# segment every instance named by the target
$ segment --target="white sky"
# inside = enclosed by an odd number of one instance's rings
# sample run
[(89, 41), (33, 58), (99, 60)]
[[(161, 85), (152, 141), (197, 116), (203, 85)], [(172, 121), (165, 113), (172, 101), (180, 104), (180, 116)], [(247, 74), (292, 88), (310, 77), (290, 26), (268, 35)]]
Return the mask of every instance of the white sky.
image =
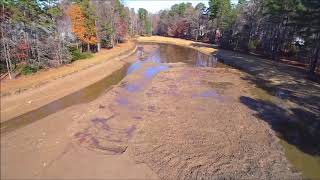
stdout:
[[(197, 5), (197, 4), (202, 2), (203, 3), (208, 7), (208, 1), (210, 0), (123, 0), (123, 3), (130, 8), (134, 8), (136, 12), (138, 9), (139, 8), (143, 8), (152, 13), (156, 13), (162, 9), (169, 9), (172, 5), (184, 2), (186, 3), (188, 2), (192, 3), (193, 6)], [(237, 0), (231, 0), (232, 3), (236, 3), (239, 1)]]

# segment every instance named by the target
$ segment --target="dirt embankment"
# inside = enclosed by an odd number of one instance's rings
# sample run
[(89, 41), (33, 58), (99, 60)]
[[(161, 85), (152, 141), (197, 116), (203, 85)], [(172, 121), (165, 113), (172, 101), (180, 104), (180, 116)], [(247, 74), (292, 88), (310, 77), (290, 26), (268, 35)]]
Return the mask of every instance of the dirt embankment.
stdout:
[[(1, 81), (1, 92), (8, 92), (18, 90), (22, 88), (30, 88), (28, 90), (8, 96), (1, 97), (1, 122), (11, 119), (27, 112), (31, 111), (65, 96), (90, 85), (108, 76), (125, 66), (128, 63), (120, 60), (127, 57), (135, 52), (136, 45), (133, 41), (129, 41), (118, 46), (110, 50), (102, 50), (102, 52), (96, 54), (93, 58), (77, 61), (74, 63), (46, 71), (40, 72), (30, 76), (26, 76), (13, 80), (7, 80)], [(133, 61), (136, 56), (132, 56)]]
[(135, 42), (131, 40), (124, 43), (119, 44), (115, 47), (111, 49), (103, 49), (101, 52), (97, 53), (91, 58), (80, 60), (74, 62), (57, 68), (48, 69), (46, 70), (42, 70), (32, 75), (20, 76), (17, 78), (12, 80), (8, 79), (1, 80), (1, 88), (0, 90), (1, 96), (5, 96), (21, 92), (31, 88), (38, 87), (53, 80), (63, 77), (87, 68), (100, 63), (104, 62), (116, 57), (127, 53), (133, 50), (135, 46)]

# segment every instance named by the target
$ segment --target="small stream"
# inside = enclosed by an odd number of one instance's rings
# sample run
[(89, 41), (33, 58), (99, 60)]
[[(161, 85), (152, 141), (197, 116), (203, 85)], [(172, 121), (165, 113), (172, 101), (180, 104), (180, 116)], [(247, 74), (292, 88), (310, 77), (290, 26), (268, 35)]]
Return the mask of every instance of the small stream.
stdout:
[[(84, 103), (88, 103), (96, 99), (112, 88), (112, 86), (117, 84), (125, 77), (136, 72), (142, 73), (141, 78), (136, 81), (126, 82), (124, 85), (128, 92), (136, 92), (141, 90), (144, 86), (150, 82), (155, 75), (170, 68), (170, 64), (175, 63), (184, 63), (187, 65), (195, 67), (225, 67), (223, 64), (219, 63), (217, 58), (214, 56), (209, 56), (192, 49), (173, 45), (148, 43), (146, 44), (140, 44), (137, 51), (134, 56), (136, 60), (132, 64), (125, 66), (121, 69), (113, 73), (109, 76), (91, 85), (71, 94), (61, 98), (37, 109), (21, 115), (17, 117), (1, 123), (1, 134), (10, 132), (44, 118), (52, 114), (71, 106)], [(302, 172), (304, 178), (320, 177), (320, 161), (319, 157), (306, 154), (298, 150), (296, 147), (289, 144), (284, 141), (280, 141), (285, 150), (286, 156), (294, 167)], [(159, 46), (152, 53), (148, 54), (143, 53), (145, 45), (154, 45)], [(127, 101), (124, 99), (119, 99), (119, 105), (126, 105)]]

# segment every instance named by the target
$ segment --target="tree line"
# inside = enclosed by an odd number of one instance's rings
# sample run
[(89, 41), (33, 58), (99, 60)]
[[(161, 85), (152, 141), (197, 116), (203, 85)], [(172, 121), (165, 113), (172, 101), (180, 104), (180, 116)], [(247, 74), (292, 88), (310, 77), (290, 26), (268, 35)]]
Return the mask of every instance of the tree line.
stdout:
[(240, 0), (237, 5), (231, 4), (230, 0), (209, 0), (207, 8), (202, 2), (193, 7), (191, 3), (182, 3), (173, 5), (169, 10), (162, 10), (156, 14), (150, 14), (147, 10), (140, 8), (137, 12), (125, 6), (118, 0), (3, 0), (0, 3), (0, 28), (1, 56), (0, 63), (1, 73), (13, 78), (20, 73), (26, 74), (34, 72), (42, 68), (56, 67), (73, 61), (91, 56), (91, 52), (96, 52), (103, 48), (111, 48), (122, 42), (129, 36), (158, 34), (156, 35), (175, 37), (218, 44), (222, 48), (240, 51), (258, 53), (269, 57), (276, 61), (284, 57), (292, 60), (296, 60), (308, 64), (310, 73), (314, 73), (319, 65), (320, 33), (320, 0)]
[(239, 0), (237, 5), (231, 4), (230, 0), (209, 0), (208, 7), (201, 3), (193, 7), (191, 3), (182, 3), (173, 5), (169, 10), (163, 10), (153, 17), (155, 26), (153, 33), (157, 35), (175, 37), (218, 44), (222, 48), (247, 52), (254, 52), (271, 58), (277, 62), (282, 58), (299, 61), (309, 65), (309, 72), (313, 75), (319, 66), (320, 32), (320, 0)]
[(123, 42), (128, 36), (143, 35), (151, 35), (151, 15), (144, 9), (140, 9), (136, 14), (134, 10), (126, 7), (118, 0), (111, 0), (107, 1), (97, 0), (2, 0), (0, 2), (1, 8), (0, 12), (1, 32), (0, 36), (1, 44), (1, 57), (0, 66), (2, 75), (6, 75), (12, 78), (19, 74), (27, 74), (35, 72), (40, 69), (45, 68), (56, 67), (80, 59), (90, 57), (92, 52), (97, 52), (104, 48), (112, 48), (118, 44)]

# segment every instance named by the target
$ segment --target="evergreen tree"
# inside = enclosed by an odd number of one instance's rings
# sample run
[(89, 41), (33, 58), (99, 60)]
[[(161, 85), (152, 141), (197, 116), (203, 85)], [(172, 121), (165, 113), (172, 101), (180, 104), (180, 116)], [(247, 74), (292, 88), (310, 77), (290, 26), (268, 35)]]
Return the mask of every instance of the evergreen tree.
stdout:
[(320, 51), (320, 1), (318, 0), (300, 0), (296, 9), (296, 14), (293, 15), (293, 24), (297, 27), (298, 31), (298, 35), (302, 36), (305, 40), (305, 44), (304, 44), (306, 49), (309, 53), (310, 59), (310, 73), (314, 74), (318, 61), (319, 61)]
[(231, 5), (230, 0), (210, 0), (209, 3), (209, 16), (211, 20), (216, 20), (216, 24), (217, 28), (222, 28), (226, 27), (230, 24), (229, 19), (230, 21), (230, 16), (232, 13), (232, 9)]
[(142, 34), (146, 34), (150, 35), (151, 33), (151, 24), (150, 19), (149, 19), (147, 10), (143, 8), (139, 8), (138, 11), (138, 16), (140, 20), (141, 24), (143, 28), (143, 30)]

